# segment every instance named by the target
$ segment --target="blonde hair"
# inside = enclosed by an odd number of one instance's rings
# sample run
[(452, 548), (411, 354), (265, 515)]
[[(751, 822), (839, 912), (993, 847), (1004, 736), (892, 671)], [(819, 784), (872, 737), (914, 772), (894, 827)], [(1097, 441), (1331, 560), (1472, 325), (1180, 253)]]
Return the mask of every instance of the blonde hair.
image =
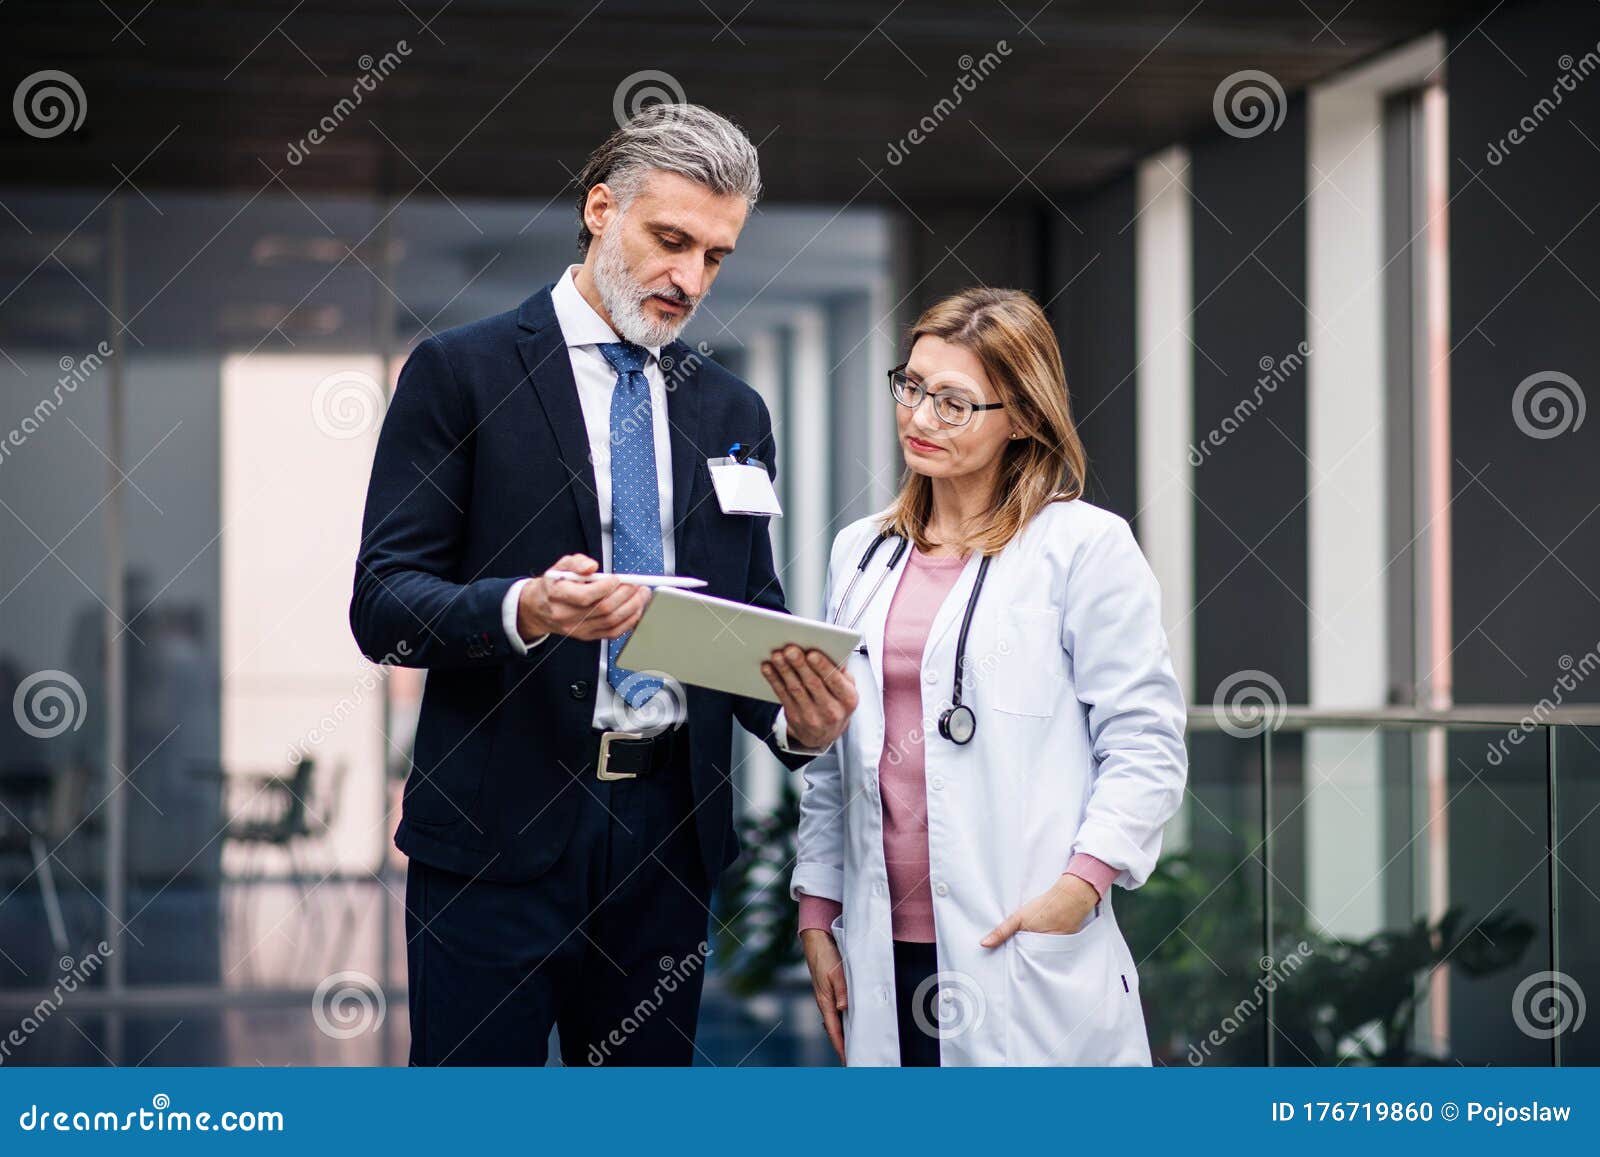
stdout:
[[(907, 350), (921, 337), (932, 336), (967, 349), (978, 358), (1022, 438), (1008, 441), (1003, 449), (995, 504), (986, 526), (964, 544), (987, 555), (997, 554), (1050, 502), (1076, 499), (1083, 493), (1087, 466), (1086, 453), (1070, 413), (1069, 396), (1059, 346), (1049, 320), (1030, 295), (1018, 290), (977, 287), (946, 297), (925, 311), (908, 333)], [(926, 533), (934, 499), (931, 478), (907, 469), (899, 493), (880, 525), (882, 531), (906, 538), (923, 551), (935, 545)]]

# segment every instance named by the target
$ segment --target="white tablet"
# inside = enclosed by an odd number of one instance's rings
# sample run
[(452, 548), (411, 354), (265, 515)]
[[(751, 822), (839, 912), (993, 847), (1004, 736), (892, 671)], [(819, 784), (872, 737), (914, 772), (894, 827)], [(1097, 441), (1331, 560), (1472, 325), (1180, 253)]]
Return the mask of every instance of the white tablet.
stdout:
[(806, 649), (820, 649), (841, 666), (862, 638), (858, 631), (716, 597), (670, 588), (657, 589), (618, 657), (622, 667), (634, 671), (665, 673), (680, 682), (772, 702), (779, 702), (759, 668), (772, 651), (792, 643)]

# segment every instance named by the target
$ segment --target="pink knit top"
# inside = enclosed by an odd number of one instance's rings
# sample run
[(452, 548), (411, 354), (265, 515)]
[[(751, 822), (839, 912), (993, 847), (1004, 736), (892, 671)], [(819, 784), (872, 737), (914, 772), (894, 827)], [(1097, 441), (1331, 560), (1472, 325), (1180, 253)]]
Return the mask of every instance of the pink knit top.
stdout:
[[(938, 741), (937, 719), (924, 711), (923, 657), (935, 616), (966, 565), (966, 556), (930, 556), (912, 548), (890, 605), (885, 626), (882, 662), (884, 691), (885, 743), (878, 771), (882, 806), (884, 854), (890, 900), (893, 940), (925, 943), (935, 942), (935, 928), (931, 890), (924, 744)], [(799, 929), (827, 928), (843, 908), (838, 901), (801, 894)], [(1066, 872), (1085, 878), (1102, 896), (1119, 871), (1082, 852), (1070, 860)]]

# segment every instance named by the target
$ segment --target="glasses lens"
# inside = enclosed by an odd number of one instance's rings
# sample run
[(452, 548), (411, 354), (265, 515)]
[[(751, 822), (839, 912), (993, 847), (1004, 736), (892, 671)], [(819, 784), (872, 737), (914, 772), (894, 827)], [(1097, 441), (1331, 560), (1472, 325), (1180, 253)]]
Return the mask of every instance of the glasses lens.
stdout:
[(890, 374), (892, 392), (896, 400), (902, 405), (913, 408), (920, 404), (923, 396), (923, 391), (920, 385), (911, 379), (905, 373), (896, 371)]
[(941, 393), (936, 400), (935, 408), (937, 416), (944, 422), (953, 426), (965, 425), (973, 414), (972, 403), (962, 395)]

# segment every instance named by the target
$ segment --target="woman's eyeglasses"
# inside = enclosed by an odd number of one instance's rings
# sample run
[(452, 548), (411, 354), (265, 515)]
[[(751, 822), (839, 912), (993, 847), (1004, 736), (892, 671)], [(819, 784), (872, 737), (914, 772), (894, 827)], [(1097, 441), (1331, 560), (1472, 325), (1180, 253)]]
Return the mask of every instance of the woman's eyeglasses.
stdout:
[(930, 393), (924, 384), (911, 377), (902, 366), (889, 371), (891, 391), (897, 403), (913, 410), (920, 406), (925, 397), (932, 398), (936, 417), (947, 426), (958, 427), (967, 425), (975, 411), (1004, 409), (1004, 403), (976, 403), (964, 394), (945, 391)]

